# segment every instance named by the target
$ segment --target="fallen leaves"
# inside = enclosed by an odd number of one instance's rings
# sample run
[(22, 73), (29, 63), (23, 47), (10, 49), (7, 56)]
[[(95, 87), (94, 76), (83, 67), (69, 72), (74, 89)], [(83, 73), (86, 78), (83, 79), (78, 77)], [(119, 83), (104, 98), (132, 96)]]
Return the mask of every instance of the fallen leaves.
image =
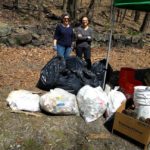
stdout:
[[(36, 83), (37, 83), (40, 76), (40, 72), (41, 70), (48, 61), (54, 56), (56, 56), (56, 52), (55, 52), (51, 49), (48, 47), (38, 48), (34, 48), (20, 47), (16, 48), (0, 47), (0, 80), (1, 78), (0, 86), (1, 90), (5, 87), (9, 87), (9, 90), (18, 89), (36, 90)], [(116, 48), (112, 49), (109, 53), (109, 64), (112, 66), (113, 70), (120, 70), (121, 67), (125, 67), (127, 66), (129, 67), (138, 69), (143, 68), (149, 68), (150, 64), (150, 51), (147, 49), (125, 48), (121, 48), (121, 50)], [(92, 62), (98, 61), (103, 59), (106, 58), (107, 54), (107, 50), (104, 48), (99, 48), (95, 49), (92, 49), (91, 54)], [(75, 55), (74, 51), (71, 55)]]

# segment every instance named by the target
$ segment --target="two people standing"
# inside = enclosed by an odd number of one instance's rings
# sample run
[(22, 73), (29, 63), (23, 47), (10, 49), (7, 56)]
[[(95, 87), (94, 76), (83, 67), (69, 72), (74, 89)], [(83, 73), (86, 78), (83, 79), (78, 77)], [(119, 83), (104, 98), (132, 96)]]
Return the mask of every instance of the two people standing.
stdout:
[(90, 69), (91, 67), (91, 49), (92, 35), (93, 31), (92, 30), (89, 26), (89, 21), (88, 17), (85, 16), (81, 18), (81, 26), (80, 26), (75, 30), (75, 34), (73, 31), (73, 29), (70, 25), (69, 19), (70, 19), (68, 14), (64, 14), (63, 16), (62, 14), (62, 24), (58, 25), (57, 26), (55, 31), (54, 40), (54, 48), (57, 52), (57, 55), (61, 56), (65, 58), (69, 57), (70, 54), (73, 49), (73, 42), (75, 38), (76, 40), (76, 56), (77, 56), (82, 59), (82, 55), (84, 55), (84, 58), (87, 64), (87, 68)]

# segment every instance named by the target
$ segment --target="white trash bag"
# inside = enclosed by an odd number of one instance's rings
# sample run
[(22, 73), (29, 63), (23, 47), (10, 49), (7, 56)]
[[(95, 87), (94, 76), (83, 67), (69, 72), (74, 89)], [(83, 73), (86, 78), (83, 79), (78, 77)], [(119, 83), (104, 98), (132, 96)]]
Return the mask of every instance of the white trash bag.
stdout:
[(94, 121), (104, 114), (105, 111), (107, 106), (108, 98), (106, 94), (102, 89), (100, 86), (95, 88), (92, 87), (88, 85), (86, 85), (80, 89), (77, 95), (77, 100), (79, 108), (80, 114), (82, 115), (86, 122), (90, 122)]
[(122, 102), (125, 101), (126, 101), (126, 97), (125, 96), (122, 92), (115, 90), (111, 90), (108, 94), (108, 99), (107, 112), (107, 116), (108, 118), (107, 119), (113, 115), (121, 105)]
[(17, 90), (10, 92), (10, 94), (8, 96), (6, 100), (8, 104), (12, 110), (20, 110), (29, 111), (33, 112), (40, 111), (39, 100), (40, 102), (40, 96), (38, 94), (34, 94), (30, 91), (24, 90), (20, 89), (22, 90)]
[(79, 115), (78, 107), (77, 104), (76, 97), (75, 95), (68, 92), (64, 90), (59, 88), (54, 88), (56, 89), (49, 90), (51, 91), (41, 96), (40, 103), (41, 109), (49, 113), (54, 114), (60, 114), (69, 115), (74, 114)]

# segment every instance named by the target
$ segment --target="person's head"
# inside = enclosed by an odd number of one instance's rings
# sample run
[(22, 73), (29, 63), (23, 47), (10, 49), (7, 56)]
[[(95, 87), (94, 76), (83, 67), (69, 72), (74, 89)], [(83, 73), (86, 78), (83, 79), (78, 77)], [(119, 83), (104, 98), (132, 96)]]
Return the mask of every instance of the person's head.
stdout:
[(70, 17), (68, 13), (64, 13), (61, 17), (61, 21), (64, 25), (68, 25), (70, 20)]
[(81, 22), (83, 27), (87, 27), (89, 24), (89, 20), (87, 16), (83, 16), (81, 19)]

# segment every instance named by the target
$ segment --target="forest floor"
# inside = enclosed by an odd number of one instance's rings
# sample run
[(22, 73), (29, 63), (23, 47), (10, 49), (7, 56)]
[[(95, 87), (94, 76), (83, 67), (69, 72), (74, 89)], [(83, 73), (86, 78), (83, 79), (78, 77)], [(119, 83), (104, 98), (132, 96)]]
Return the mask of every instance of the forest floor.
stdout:
[[(52, 116), (41, 113), (36, 113), (36, 115), (32, 115), (23, 113), (12, 113), (12, 110), (8, 107), (6, 103), (6, 99), (8, 95), (12, 90), (21, 89), (44, 92), (36, 88), (36, 84), (39, 78), (40, 72), (43, 67), (56, 53), (50, 48), (26, 48), (22, 47), (14, 48), (9, 48), (2, 46), (0, 48), (0, 115), (0, 149), (3, 150), (17, 150), (15, 149), (22, 150), (66, 150), (114, 150), (137, 150), (142, 149), (142, 146), (135, 142), (120, 135), (112, 134), (105, 125), (104, 127), (105, 119), (101, 117), (95, 121), (87, 124), (81, 117), (75, 116)], [(131, 48), (122, 48), (118, 49), (114, 48), (110, 53), (109, 59), (109, 63), (114, 70), (120, 70), (121, 67), (131, 67), (137, 69), (144, 69), (149, 68), (150, 64), (150, 52), (148, 48), (139, 49)], [(106, 57), (107, 52), (106, 48), (100, 48), (98, 49), (92, 49), (92, 62), (98, 61)]]

